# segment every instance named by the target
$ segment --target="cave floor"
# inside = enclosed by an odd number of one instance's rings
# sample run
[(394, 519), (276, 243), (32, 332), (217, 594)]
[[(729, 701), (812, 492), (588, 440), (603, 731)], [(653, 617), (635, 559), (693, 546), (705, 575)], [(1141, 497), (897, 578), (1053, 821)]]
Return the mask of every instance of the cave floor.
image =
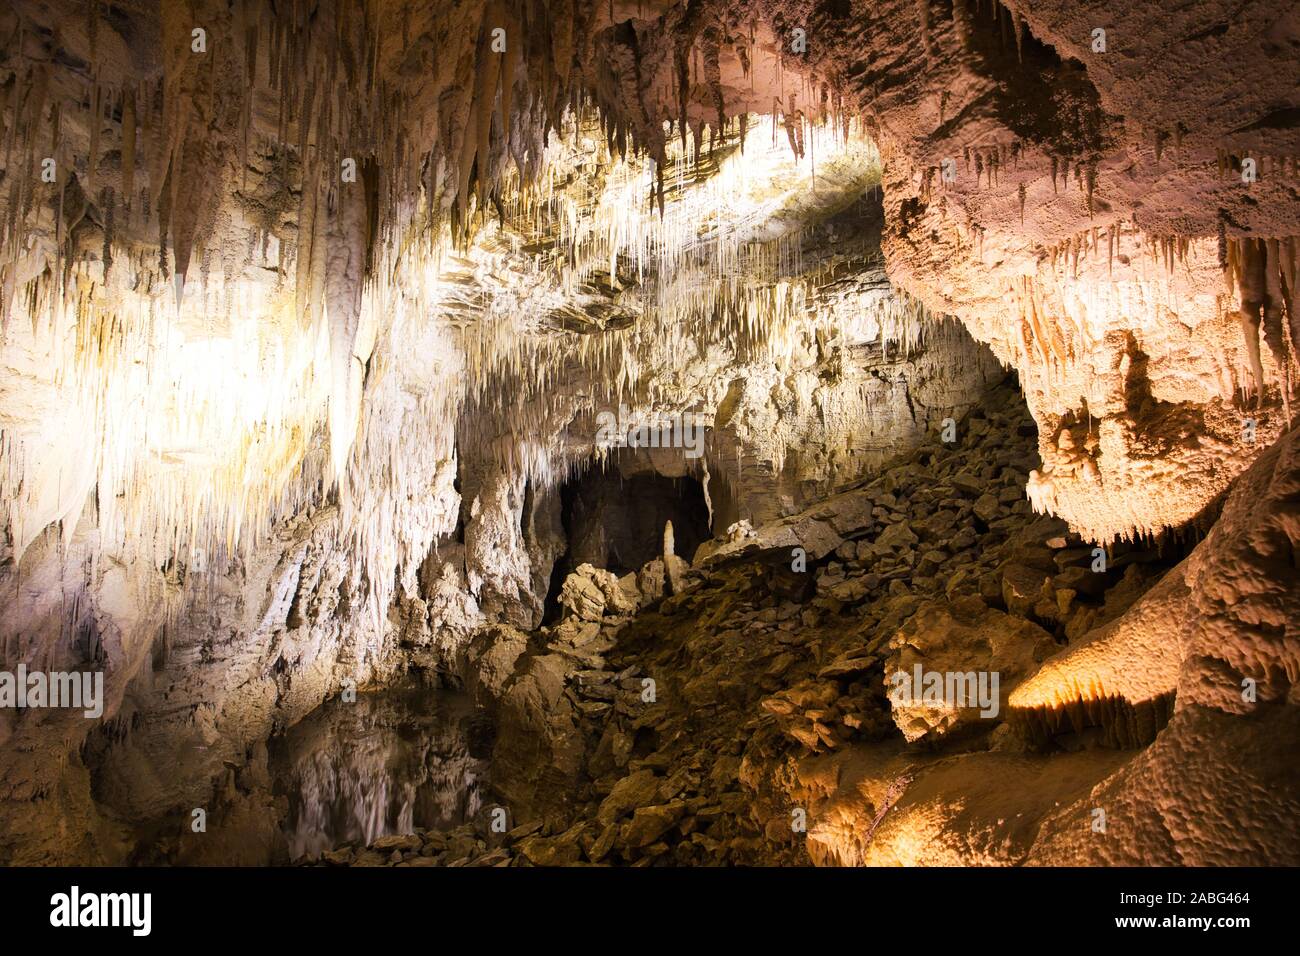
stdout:
[[(583, 606), (556, 625), (525, 635), (500, 628), (477, 657), (509, 650), (510, 673), (490, 689), (500, 731), (491, 772), (493, 793), (467, 823), (349, 843), (298, 861), (323, 865), (750, 865), (918, 862), (900, 855), (900, 838), (926, 785), (965, 788), (978, 814), (981, 789), (973, 779), (1011, 780), (1010, 793), (997, 793), (999, 863), (1021, 863), (1043, 815), (1113, 771), (1137, 753), (1109, 742), (1103, 714), (1092, 727), (1068, 728), (1045, 739), (1003, 714), (991, 720), (892, 711), (885, 680), (907, 649), (969, 633), (971, 627), (1010, 637), (996, 664), (1008, 680), (1016, 678), (1015, 654), (1039, 660), (1122, 613), (1183, 556), (1180, 546), (1113, 546), (1104, 574), (1087, 567), (1094, 553), (1058, 520), (1032, 514), (1023, 492), (1025, 474), (1038, 463), (1032, 423), (1016, 390), (1008, 383), (962, 423), (956, 443), (934, 441), (895, 461), (873, 480), (842, 492), (868, 504), (832, 551), (801, 566), (785, 548), (694, 567), (633, 613)], [(1012, 774), (1027, 775), (1017, 796)], [(933, 862), (945, 862), (939, 836)]]

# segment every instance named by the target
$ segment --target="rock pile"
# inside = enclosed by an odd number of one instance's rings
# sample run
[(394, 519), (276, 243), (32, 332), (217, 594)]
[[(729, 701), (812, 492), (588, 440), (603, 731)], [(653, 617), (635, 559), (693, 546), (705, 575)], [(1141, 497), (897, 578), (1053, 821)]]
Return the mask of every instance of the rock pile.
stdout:
[[(500, 724), (493, 783), (519, 827), (493, 835), (486, 820), (451, 834), (418, 834), (328, 854), (325, 863), (416, 865), (702, 864), (808, 862), (810, 816), (841, 787), (851, 753), (874, 762), (891, 780), (890, 796), (873, 804), (882, 817), (910, 781), (913, 768), (950, 748), (1023, 751), (1030, 747), (1004, 720), (1007, 694), (1059, 647), (1120, 614), (1179, 557), (1152, 547), (1118, 546), (1098, 551), (1070, 534), (1062, 521), (1033, 515), (1022, 488), (1037, 463), (1034, 426), (1016, 389), (1007, 383), (961, 424), (956, 442), (931, 441), (886, 468), (880, 475), (794, 516), (703, 547), (692, 570), (670, 553), (623, 579), (587, 564), (576, 569), (561, 589), (564, 620), (530, 635), (498, 631), (481, 636), (470, 656), (482, 690), (497, 701)], [(995, 716), (982, 716), (970, 706), (932, 708), (890, 701), (888, 675), (920, 666), (925, 671), (999, 673)], [(1076, 750), (1087, 742), (1067, 732), (1047, 745)]]

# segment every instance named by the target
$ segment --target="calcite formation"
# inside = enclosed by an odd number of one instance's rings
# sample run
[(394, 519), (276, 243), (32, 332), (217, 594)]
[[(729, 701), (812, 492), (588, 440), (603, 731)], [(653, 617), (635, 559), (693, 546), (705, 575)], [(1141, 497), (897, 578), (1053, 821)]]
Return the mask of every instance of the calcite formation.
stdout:
[[(1300, 29), (1293, 11), (1270, 2), (931, 0), (636, 0), (241, 0), (13, 2), (0, 25), (0, 669), (104, 674), (104, 715), (0, 707), (0, 861), (20, 863), (233, 862), (389, 862), (1296, 863), (1296, 601), (1295, 520)], [(339, 761), (385, 773), (387, 749), (343, 748), (283, 768), (275, 749), (323, 703), (415, 677), (462, 688), (495, 723), (491, 793), (514, 814), (506, 839), (481, 825), (486, 799), (393, 834), (373, 819), (344, 833), (306, 834), (340, 792), (385, 808)], [(1000, 671), (998, 717), (892, 709), (884, 672), (917, 659), (944, 672)], [(700, 423), (700, 447), (628, 447), (600, 425), (618, 413)], [(221, 839), (176, 838), (197, 807), (220, 823)], [(444, 746), (450, 787), (481, 757), (458, 742)], [(386, 733), (392, 722), (338, 718), (344, 734)], [(1078, 822), (1101, 805), (1113, 823), (1103, 841)], [(617, 488), (656, 489), (621, 505)]]

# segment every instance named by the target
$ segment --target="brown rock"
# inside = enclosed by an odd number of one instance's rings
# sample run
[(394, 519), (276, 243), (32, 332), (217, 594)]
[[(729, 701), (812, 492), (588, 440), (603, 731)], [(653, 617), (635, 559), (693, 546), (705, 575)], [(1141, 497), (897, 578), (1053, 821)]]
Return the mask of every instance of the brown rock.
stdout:
[(640, 769), (618, 781), (607, 797), (602, 802), (597, 814), (597, 820), (604, 828), (612, 825), (622, 817), (638, 808), (651, 804), (658, 796), (660, 779), (651, 769)]
[(1008, 564), (1002, 570), (1002, 597), (1008, 611), (1019, 616), (1028, 616), (1035, 604), (1044, 594), (1044, 585), (1050, 585), (1050, 577), (1044, 572), (1020, 564)]
[[(924, 605), (891, 639), (885, 667), (886, 685), (894, 721), (909, 741), (947, 736), (959, 728), (976, 726), (983, 720), (990, 727), (1004, 716), (1008, 694), (1057, 648), (1049, 635), (1038, 626), (987, 607), (976, 597), (940, 600)], [(938, 699), (913, 686), (918, 665), (923, 677), (931, 673), (939, 675), (944, 692)], [(998, 675), (995, 689), (992, 675)], [(949, 689), (961, 696), (949, 696)]]
[(643, 807), (636, 810), (632, 818), (623, 828), (621, 832), (622, 842), (633, 847), (645, 847), (654, 843), (678, 822), (685, 813), (685, 801), (674, 801), (667, 804)]
[(581, 857), (581, 851), (575, 833), (572, 839), (567, 833), (561, 837), (551, 838), (536, 836), (526, 838), (518, 844), (518, 852), (536, 866), (565, 866), (577, 863)]

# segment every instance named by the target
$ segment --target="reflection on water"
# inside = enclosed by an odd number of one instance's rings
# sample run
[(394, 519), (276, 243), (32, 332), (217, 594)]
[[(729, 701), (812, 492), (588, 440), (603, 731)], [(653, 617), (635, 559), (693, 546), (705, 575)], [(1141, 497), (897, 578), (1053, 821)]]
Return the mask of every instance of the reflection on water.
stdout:
[(453, 828), (480, 810), (492, 741), (492, 728), (483, 713), (459, 692), (412, 687), (358, 695), (354, 703), (331, 700), (271, 744), (271, 766), (276, 794), (286, 795), (290, 804), (284, 825), (291, 860), (353, 841), (369, 842), (383, 835), (409, 833), (416, 828)]

